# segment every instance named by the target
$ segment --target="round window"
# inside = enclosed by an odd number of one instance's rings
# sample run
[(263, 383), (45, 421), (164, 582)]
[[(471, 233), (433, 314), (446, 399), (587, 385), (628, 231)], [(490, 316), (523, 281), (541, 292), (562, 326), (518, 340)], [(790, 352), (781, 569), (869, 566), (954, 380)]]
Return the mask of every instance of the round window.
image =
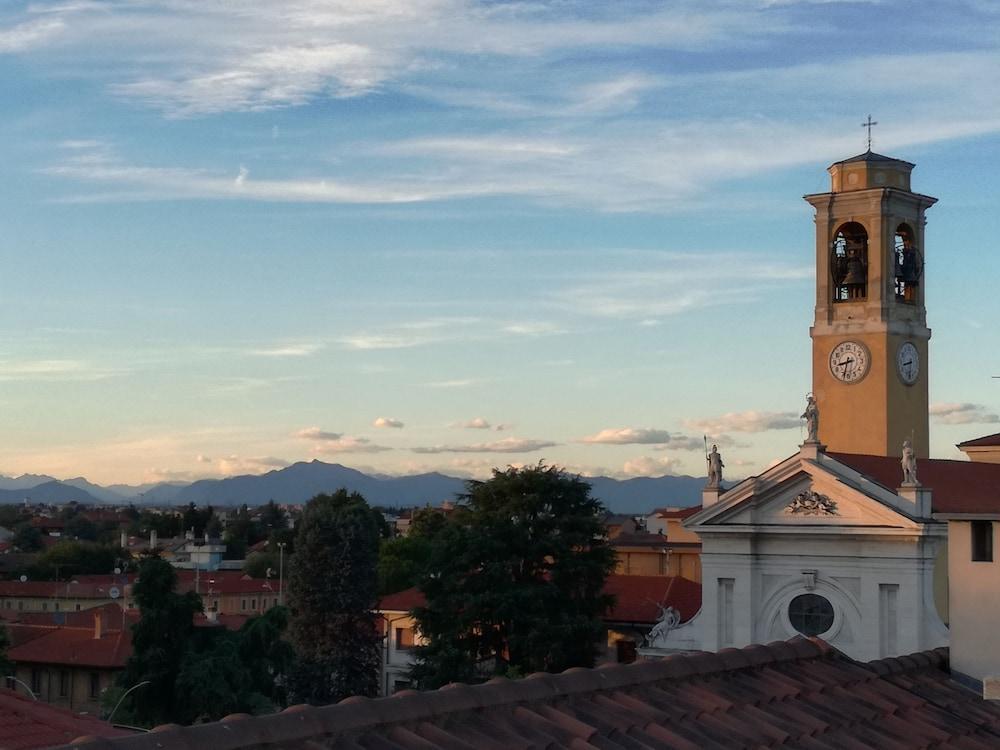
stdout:
[(790, 602), (788, 612), (789, 620), (793, 628), (800, 633), (807, 636), (816, 636), (826, 632), (834, 625), (834, 610), (832, 604), (825, 598), (816, 594), (808, 593), (796, 596)]

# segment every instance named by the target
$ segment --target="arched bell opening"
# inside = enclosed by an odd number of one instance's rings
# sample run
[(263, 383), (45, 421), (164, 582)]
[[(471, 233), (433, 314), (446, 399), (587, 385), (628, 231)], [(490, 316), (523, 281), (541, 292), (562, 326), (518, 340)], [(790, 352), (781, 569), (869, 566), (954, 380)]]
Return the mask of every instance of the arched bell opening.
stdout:
[(863, 300), (867, 297), (868, 261), (868, 235), (863, 226), (856, 222), (848, 222), (837, 229), (831, 248), (830, 262), (833, 285), (833, 302), (837, 303)]
[(908, 224), (902, 223), (897, 227), (894, 237), (894, 283), (896, 300), (908, 304), (917, 304), (917, 290), (923, 269), (921, 257), (915, 243), (913, 230)]

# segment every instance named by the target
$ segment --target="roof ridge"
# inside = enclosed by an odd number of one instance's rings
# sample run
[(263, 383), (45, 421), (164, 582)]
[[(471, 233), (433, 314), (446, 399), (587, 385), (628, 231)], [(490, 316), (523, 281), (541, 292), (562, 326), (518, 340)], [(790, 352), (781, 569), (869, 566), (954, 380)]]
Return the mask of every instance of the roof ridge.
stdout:
[[(306, 738), (342, 736), (356, 730), (379, 725), (398, 725), (471, 710), (493, 708), (534, 701), (549, 701), (576, 694), (612, 690), (664, 680), (677, 680), (787, 662), (846, 657), (820, 639), (797, 636), (791, 640), (724, 649), (716, 653), (704, 652), (677, 653), (660, 659), (587, 668), (571, 668), (557, 674), (537, 672), (517, 681), (498, 676), (482, 684), (453, 683), (432, 691), (403, 690), (387, 697), (373, 698), (353, 696), (331, 705), (316, 707), (303, 704), (291, 706), (278, 713), (255, 717), (244, 714), (233, 714), (213, 723), (183, 727), (172, 724), (155, 727), (150, 734), (131, 737), (127, 746), (135, 748), (190, 747), (211, 747), (215, 750), (236, 750), (265, 742), (275, 745), (299, 742)], [(252, 730), (245, 721), (255, 724)]]

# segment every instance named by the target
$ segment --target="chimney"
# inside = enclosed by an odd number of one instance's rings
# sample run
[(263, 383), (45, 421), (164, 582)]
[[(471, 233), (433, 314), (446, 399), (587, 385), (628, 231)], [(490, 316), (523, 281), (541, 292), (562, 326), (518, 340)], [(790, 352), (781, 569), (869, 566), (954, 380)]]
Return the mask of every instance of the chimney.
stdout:
[(94, 639), (99, 640), (103, 637), (103, 631), (102, 614), (99, 612), (95, 612), (94, 617)]
[(194, 538), (194, 529), (192, 526), (190, 529), (185, 532), (185, 539), (188, 540), (193, 540)]
[(127, 549), (128, 543), (128, 535), (126, 529), (122, 529), (120, 533), (120, 547), (123, 549)]
[(157, 532), (154, 528), (150, 533), (150, 541), (149, 543), (150, 549), (155, 549), (157, 546)]

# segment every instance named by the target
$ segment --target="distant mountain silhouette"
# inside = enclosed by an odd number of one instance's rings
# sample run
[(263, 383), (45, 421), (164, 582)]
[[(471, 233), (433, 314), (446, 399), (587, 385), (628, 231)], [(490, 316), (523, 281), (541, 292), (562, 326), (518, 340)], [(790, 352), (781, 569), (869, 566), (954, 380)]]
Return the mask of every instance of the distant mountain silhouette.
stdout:
[[(116, 485), (101, 487), (79, 477), (61, 482), (45, 476), (35, 476), (39, 481), (32, 484), (28, 476), (11, 479), (0, 477), (0, 502), (20, 502), (27, 498), (34, 502), (62, 503), (67, 502), (157, 505), (185, 505), (192, 502), (197, 505), (232, 506), (241, 504), (258, 505), (273, 499), (280, 503), (304, 503), (317, 494), (344, 488), (358, 492), (374, 505), (408, 507), (439, 504), (465, 491), (465, 480), (436, 473), (396, 477), (382, 475), (372, 476), (348, 467), (315, 460), (296, 464), (260, 475), (244, 475), (220, 479), (204, 479), (189, 484), (165, 483), (136, 486)], [(583, 478), (593, 486), (592, 494), (614, 513), (645, 513), (657, 507), (694, 505), (699, 503), (705, 479), (686, 476), (665, 476), (654, 478), (644, 477), (622, 480), (605, 477)], [(9, 488), (4, 482), (21, 482), (24, 486)]]
[(10, 489), (0, 490), (0, 503), (20, 503), (27, 499), (33, 503), (43, 503), (60, 504), (75, 501), (79, 503), (94, 504), (101, 504), (98, 499), (83, 489), (56, 480), (52, 480), (24, 489)]
[(58, 481), (53, 477), (44, 475), (24, 474), (17, 477), (10, 477), (0, 476), (0, 490), (14, 490), (27, 489), (47, 482)]

